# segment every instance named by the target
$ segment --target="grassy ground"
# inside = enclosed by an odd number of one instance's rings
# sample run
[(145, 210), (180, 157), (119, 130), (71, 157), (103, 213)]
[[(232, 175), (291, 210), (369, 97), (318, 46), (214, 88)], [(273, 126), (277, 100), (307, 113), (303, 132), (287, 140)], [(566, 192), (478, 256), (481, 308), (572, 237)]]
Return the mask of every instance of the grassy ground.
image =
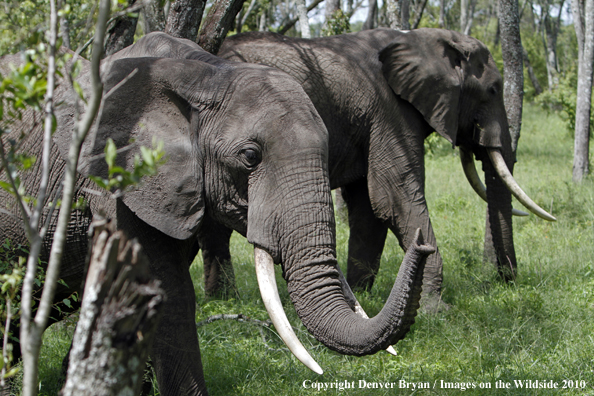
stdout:
[[(427, 161), (427, 196), (437, 239), (444, 261), (443, 298), (452, 308), (439, 314), (420, 314), (408, 336), (396, 346), (398, 357), (383, 353), (361, 358), (342, 356), (330, 351), (309, 336), (296, 316), (277, 267), (278, 282), (288, 315), (302, 341), (325, 371), (322, 377), (310, 372), (285, 349), (275, 332), (252, 324), (220, 321), (199, 328), (198, 332), (208, 387), (212, 395), (294, 395), (316, 393), (315, 389), (304, 389), (303, 384), (325, 383), (354, 385), (356, 389), (328, 390), (325, 394), (385, 395), (414, 393), (412, 384), (428, 385), (431, 389), (416, 390), (416, 394), (457, 394), (464, 388), (464, 394), (530, 395), (551, 394), (550, 390), (519, 388), (515, 381), (556, 382), (560, 389), (555, 394), (594, 394), (594, 181), (592, 177), (578, 187), (571, 182), (573, 139), (556, 116), (529, 106), (525, 112), (515, 177), (534, 200), (558, 218), (557, 223), (549, 223), (532, 216), (513, 220), (519, 272), (514, 284), (501, 284), (493, 269), (482, 264), (482, 248), (486, 205), (473, 192), (464, 178), (457, 154), (445, 145), (438, 147)], [(202, 266), (199, 258), (192, 266), (198, 305), (197, 322), (217, 313), (239, 313), (263, 320), (268, 318), (257, 289), (253, 268), (252, 249), (241, 236), (233, 235), (232, 250), (240, 297), (231, 301), (205, 301), (202, 280)], [(372, 292), (357, 296), (369, 314), (377, 313), (388, 295), (403, 254), (390, 234), (378, 278)], [(61, 326), (47, 333), (41, 368), (42, 394), (56, 394), (54, 386), (71, 329)], [(344, 223), (338, 222), (338, 252), (341, 264), (345, 266), (348, 231)], [(369, 383), (392, 382), (396, 389), (362, 389), (363, 381)], [(402, 380), (408, 384), (408, 389), (399, 388)]]

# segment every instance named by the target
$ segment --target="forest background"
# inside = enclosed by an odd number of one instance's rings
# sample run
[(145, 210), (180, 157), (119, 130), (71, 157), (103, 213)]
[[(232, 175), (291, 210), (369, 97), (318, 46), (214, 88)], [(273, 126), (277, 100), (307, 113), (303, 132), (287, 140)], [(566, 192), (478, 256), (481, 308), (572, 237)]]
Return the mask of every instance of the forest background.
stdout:
[[(571, 2), (562, 0), (518, 0), (524, 68), (524, 133), (519, 141), (516, 178), (560, 220), (554, 226), (531, 218), (514, 221), (520, 265), (518, 279), (509, 286), (499, 283), (491, 270), (481, 264), (484, 225), (479, 221), (458, 219), (460, 212), (481, 220), (485, 210), (470, 192), (456, 190), (467, 184), (446, 141), (432, 135), (427, 142), (427, 194), (444, 260), (455, 265), (445, 268), (444, 299), (454, 308), (438, 315), (420, 315), (410, 335), (398, 346), (399, 356), (394, 359), (381, 355), (361, 359), (337, 356), (311, 340), (312, 347), (329, 373), (322, 379), (313, 376), (296, 364), (267, 329), (265, 338), (257, 328), (247, 329), (246, 324), (220, 323), (199, 327), (209, 389), (215, 394), (298, 394), (304, 379), (330, 382), (351, 379), (394, 380), (486, 384), (522, 380), (555, 380), (589, 392), (594, 389), (594, 321), (594, 251), (594, 190), (590, 176), (579, 185), (572, 184), (571, 165), (575, 124), (579, 53)], [(503, 75), (498, 3), (486, 0), (344, 1), (329, 0), (300, 4), (300, 0), (247, 0), (233, 22), (228, 34), (252, 30), (278, 31), (291, 36), (307, 35), (314, 37), (350, 32), (381, 26), (409, 28), (440, 27), (464, 32), (486, 43)], [(43, 50), (48, 29), (49, 1), (0, 1), (0, 55), (32, 48)], [(239, 313), (263, 320), (268, 318), (258, 301), (249, 250), (244, 241), (234, 235), (233, 253), (239, 278), (246, 281), (238, 286), (241, 299), (225, 302), (204, 300), (200, 258), (193, 266), (198, 304), (197, 321), (222, 313)], [(85, 48), (81, 55), (88, 57), (97, 5), (94, 1), (61, 0), (59, 6), (61, 44), (73, 49)], [(41, 394), (54, 394), (61, 363), (73, 331), (67, 323), (47, 333), (40, 371)], [(402, 255), (392, 238), (384, 254), (377, 286), (359, 299), (372, 315), (381, 305)], [(120, 17), (135, 20), (134, 38), (154, 30), (163, 30), (171, 5), (168, 1), (137, 2), (144, 7)], [(348, 231), (345, 223), (338, 219), (339, 256), (344, 258)], [(309, 8), (306, 30), (299, 21), (299, 6)], [(114, 1), (113, 8), (123, 10), (134, 5), (135, 1)], [(290, 321), (307, 337), (295, 314)], [(594, 117), (590, 114), (590, 130), (594, 129)], [(213, 5), (207, 1), (204, 16)], [(506, 393), (523, 393), (516, 387)], [(229, 370), (219, 370), (233, 361)]]

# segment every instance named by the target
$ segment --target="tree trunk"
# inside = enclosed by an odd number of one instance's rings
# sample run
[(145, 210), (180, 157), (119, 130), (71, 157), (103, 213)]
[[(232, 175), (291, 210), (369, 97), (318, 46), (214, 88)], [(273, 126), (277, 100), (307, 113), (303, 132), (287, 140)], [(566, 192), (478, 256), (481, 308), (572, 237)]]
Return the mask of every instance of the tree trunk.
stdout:
[(164, 31), (167, 23), (165, 16), (164, 9), (160, 4), (160, 1), (154, 0), (145, 5), (142, 11), (144, 19), (143, 29), (145, 35), (155, 31)]
[[(299, 19), (300, 18), (294, 18), (290, 20), (289, 20), (283, 27), (278, 30), (278, 33), (283, 35), (293, 27)], [(316, 0), (310, 4), (307, 8), (307, 12), (311, 11), (312, 10), (320, 4), (320, 3), (325, 0)]]
[(328, 30), (329, 23), (333, 18), (334, 17), (336, 12), (341, 9), (341, 4), (340, 0), (325, 0), (325, 17), (323, 27), (322, 29)]
[(184, 38), (194, 41), (196, 41), (199, 28), (206, 2), (206, 0), (176, 0), (170, 7), (170, 8), (165, 29), (165, 33), (175, 37)]
[(501, 43), (504, 71), (504, 101), (510, 130), (512, 151), (514, 158), (521, 129), (522, 117), (523, 93), (523, 54), (520, 33), (520, 25), (518, 5), (518, 0), (499, 0), (499, 16), (501, 31)]
[(127, 241), (121, 232), (114, 232), (113, 227), (105, 221), (95, 220), (92, 225), (94, 232), (93, 242), (90, 254), (90, 261), (79, 321), (73, 339), (66, 384), (61, 392), (61, 396), (80, 395), (112, 395), (121, 394), (132, 395), (139, 394), (143, 381), (143, 373), (159, 318), (160, 308), (165, 296), (157, 281), (150, 279), (148, 262), (142, 253), (140, 245), (135, 241)]
[(197, 43), (205, 50), (216, 55), (232, 24), (235, 18), (243, 6), (244, 0), (217, 0), (211, 7), (202, 25)]
[(554, 19), (550, 13), (550, 7), (542, 7), (542, 11), (544, 14), (542, 18), (544, 24), (543, 39), (547, 54), (546, 58), (547, 74), (549, 91), (558, 85), (558, 67), (556, 49), (557, 39), (560, 28), (561, 15), (564, 2), (562, 0), (560, 4), (559, 15)]
[(386, 14), (387, 20), (389, 27), (393, 29), (402, 30), (401, 11), (401, 4), (400, 0), (385, 0), (386, 4)]
[(460, 0), (460, 31), (462, 34), (465, 30), (468, 20), (468, 1), (470, 0)]
[[(59, 15), (60, 29), (60, 36), (62, 39), (62, 46), (67, 47), (65, 48), (71, 49), (70, 34), (69, 22), (65, 13), (63, 13)], [(60, 1), (57, 3), (58, 9), (61, 9), (64, 2)]]
[(438, 23), (440, 28), (445, 29), (446, 27), (446, 0), (440, 0), (440, 8), (439, 21)]
[(573, 182), (581, 182), (585, 176), (589, 173), (589, 142), (590, 126), (591, 104), (594, 61), (594, 0), (584, 0), (583, 25), (581, 25), (582, 17), (574, 19), (574, 24), (580, 24), (582, 35), (582, 42), (579, 42), (579, 33), (578, 36), (579, 59), (578, 68), (578, 81), (576, 111), (575, 134), (573, 177)]
[(309, 21), (307, 14), (307, 9), (305, 0), (297, 0), (297, 7), (299, 15), (299, 20), (301, 33), (301, 37), (307, 39), (311, 38), (310, 30)]
[(369, 0), (369, 6), (368, 10), (367, 17), (363, 25), (362, 30), (366, 30), (373, 29), (377, 27), (377, 21), (378, 13), (377, 0)]
[(528, 72), (529, 77), (534, 88), (535, 92), (536, 95), (540, 95), (543, 91), (543, 90), (538, 80), (529, 59), (529, 57), (527, 52), (524, 48), (522, 49), (523, 53), (523, 60), (526, 68)]
[(427, 2), (427, 0), (421, 0), (416, 10), (416, 13), (415, 20), (411, 28), (412, 30), (417, 29), (421, 21)]
[[(134, 43), (134, 36), (136, 29), (138, 18), (128, 15), (123, 15), (113, 22), (106, 35), (105, 46), (105, 56), (108, 56)], [(128, 7), (133, 6), (136, 0), (129, 0)]]
[(405, 30), (410, 30), (410, 0), (401, 0), (401, 19), (402, 29)]
[(256, 0), (251, 0), (251, 1), (244, 15), (240, 12), (238, 16), (236, 24), (236, 29), (237, 33), (241, 33), (242, 27), (253, 10), (256, 4)]

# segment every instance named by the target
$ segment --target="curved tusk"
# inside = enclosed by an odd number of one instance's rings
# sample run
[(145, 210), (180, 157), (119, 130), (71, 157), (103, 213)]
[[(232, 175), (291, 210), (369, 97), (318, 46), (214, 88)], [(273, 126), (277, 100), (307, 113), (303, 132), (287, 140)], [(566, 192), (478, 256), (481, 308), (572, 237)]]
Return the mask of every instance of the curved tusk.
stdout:
[[(477, 194), (481, 198), (488, 203), (486, 188), (480, 179), (476, 169), (475, 163), (473, 159), (473, 152), (462, 146), (459, 146), (460, 154), (461, 161), (464, 173), (469, 183), (474, 190)], [(514, 208), (512, 208), (512, 215), (517, 216), (528, 216), (528, 213)]]
[(506, 164), (499, 150), (495, 149), (489, 149), (488, 152), (489, 157), (498, 175), (513, 195), (528, 209), (537, 216), (549, 221), (556, 221), (556, 218), (551, 215), (541, 208), (522, 190), (513, 177)]
[[(340, 267), (341, 266), (336, 265), (339, 275), (339, 279), (341, 283), (347, 302), (356, 314), (365, 319), (369, 319), (369, 317), (364, 310), (356, 298), (344, 276)], [(393, 346), (390, 346), (385, 350), (389, 353), (397, 357), (397, 353)]]
[(254, 250), (256, 274), (262, 299), (272, 322), (283, 341), (294, 355), (299, 360), (307, 367), (318, 374), (323, 374), (323, 370), (311, 356), (296, 336), (285, 314), (279, 295), (275, 277), (273, 259), (268, 253), (261, 249), (255, 247)]

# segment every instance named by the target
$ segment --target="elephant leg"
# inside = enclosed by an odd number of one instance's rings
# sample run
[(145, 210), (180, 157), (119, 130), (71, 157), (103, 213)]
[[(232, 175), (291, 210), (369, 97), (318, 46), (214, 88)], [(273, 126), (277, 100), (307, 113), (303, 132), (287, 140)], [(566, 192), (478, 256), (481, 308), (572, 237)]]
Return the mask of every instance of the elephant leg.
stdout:
[(350, 232), (349, 239), (348, 254), (347, 280), (353, 291), (370, 290), (373, 284), (379, 268), (381, 256), (384, 246), (388, 228), (384, 223), (375, 217), (369, 199), (366, 178), (342, 187), (342, 195), (347, 207)]
[(159, 389), (161, 395), (207, 395), (195, 322), (196, 303), (194, 290), (189, 270), (195, 240), (183, 241), (174, 239), (149, 226), (138, 218), (122, 203), (118, 201), (117, 210), (118, 229), (125, 231), (128, 235), (137, 238), (149, 260), (151, 275), (160, 281), (166, 295), (166, 300), (163, 305), (162, 316), (157, 328), (151, 354)]
[[(397, 132), (381, 130), (371, 133), (368, 166), (368, 183), (369, 197), (375, 216), (384, 221), (397, 238), (402, 249), (406, 251), (413, 241), (416, 229), (420, 228), (426, 244), (438, 247), (431, 222), (425, 195), (424, 143), (422, 138), (430, 132), (420, 119), (418, 125), (411, 124), (410, 130), (415, 132), (411, 135), (402, 131)], [(443, 262), (438, 248), (427, 257), (424, 270), (421, 306), (428, 311), (434, 311), (442, 308), (441, 287), (443, 279)], [(406, 114), (414, 114), (416, 110), (408, 109), (408, 104), (401, 102), (399, 108)]]
[(197, 236), (199, 245), (202, 251), (203, 262), (204, 266), (205, 288), (205, 293), (206, 297), (226, 299), (233, 297), (238, 297), (238, 293), (236, 285), (234, 272), (231, 259), (229, 244), (232, 230), (211, 219), (210, 216), (205, 216), (204, 222), (199, 231)]

